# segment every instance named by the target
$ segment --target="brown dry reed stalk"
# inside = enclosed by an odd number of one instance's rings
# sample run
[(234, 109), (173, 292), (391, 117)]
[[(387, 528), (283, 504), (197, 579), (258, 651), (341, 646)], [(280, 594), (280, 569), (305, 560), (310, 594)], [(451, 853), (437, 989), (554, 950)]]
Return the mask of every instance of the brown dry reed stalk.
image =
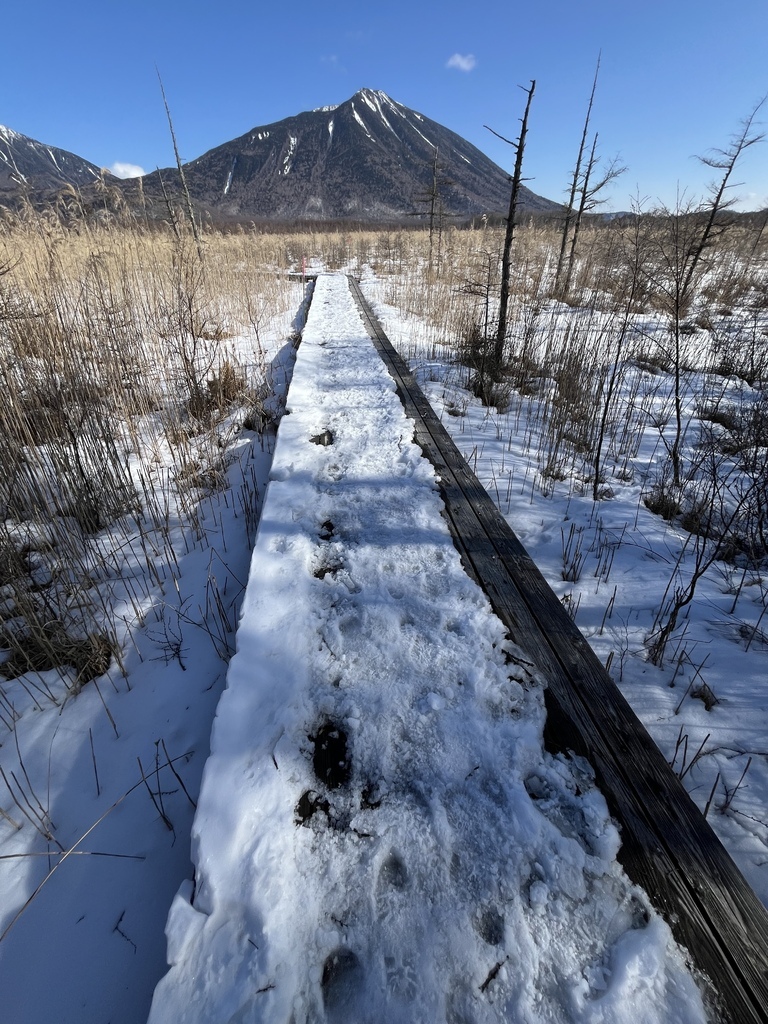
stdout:
[[(158, 583), (165, 586), (179, 567), (170, 534), (174, 526), (201, 536), (196, 506), (204, 486), (222, 483), (222, 445), (232, 439), (232, 410), (257, 408), (270, 389), (261, 336), (276, 315), (293, 304), (296, 286), (287, 282), (285, 239), (250, 232), (206, 233), (201, 240), (155, 227), (129, 214), (103, 186), (103, 209), (88, 210), (75, 190), (65, 190), (56, 207), (38, 212), (28, 205), (15, 212), (0, 211), (0, 382), (4, 398), (0, 412), (0, 598), (0, 674), (8, 679), (39, 677), (34, 692), (56, 699), (44, 677), (50, 669), (69, 667), (67, 687), (73, 692), (120, 659), (121, 642), (113, 605), (120, 595), (116, 577), (128, 571), (130, 599), (138, 616), (149, 601), (152, 581), (140, 581), (136, 569), (136, 534)], [(234, 340), (248, 336), (253, 352), (243, 360), (243, 347)]]

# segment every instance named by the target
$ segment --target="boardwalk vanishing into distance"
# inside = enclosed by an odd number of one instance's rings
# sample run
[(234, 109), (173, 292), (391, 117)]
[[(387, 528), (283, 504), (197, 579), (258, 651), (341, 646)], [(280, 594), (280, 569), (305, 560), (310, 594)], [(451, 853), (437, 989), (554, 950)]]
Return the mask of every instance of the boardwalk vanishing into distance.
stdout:
[(765, 1021), (767, 915), (441, 426), (354, 282), (342, 275), (319, 276), (279, 432), (226, 690), (220, 700), (193, 831), (194, 882), (178, 892), (167, 926), (170, 969), (156, 990), (149, 1024), (264, 1022), (306, 1024), (567, 1022), (571, 1024), (699, 1024), (720, 1019), (740, 1024)]

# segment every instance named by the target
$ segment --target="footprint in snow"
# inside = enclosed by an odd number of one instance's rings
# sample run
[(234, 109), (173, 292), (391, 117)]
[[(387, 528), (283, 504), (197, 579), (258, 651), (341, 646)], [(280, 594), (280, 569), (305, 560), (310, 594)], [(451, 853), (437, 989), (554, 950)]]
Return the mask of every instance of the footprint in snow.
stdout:
[(334, 443), (335, 438), (331, 430), (327, 428), (320, 433), (311, 437), (310, 442), (319, 446), (328, 447)]
[(317, 579), (323, 580), (327, 576), (336, 577), (344, 568), (344, 561), (339, 557), (324, 557), (313, 570), (313, 576)]
[(329, 789), (336, 789), (348, 782), (351, 774), (352, 766), (348, 748), (346, 731), (338, 724), (327, 719), (320, 725), (315, 734), (308, 736), (313, 745), (313, 767), (316, 777)]
[(377, 887), (379, 891), (393, 888), (400, 891), (405, 889), (408, 884), (408, 874), (406, 866), (398, 854), (393, 850), (381, 865), (378, 876)]
[(375, 888), (375, 898), (377, 913), (380, 921), (394, 923), (398, 913), (408, 901), (406, 893), (409, 887), (409, 877), (407, 869), (402, 859), (393, 849), (382, 863), (379, 870)]
[(576, 840), (586, 853), (592, 853), (596, 838), (586, 819), (578, 796), (568, 792), (565, 786), (557, 786), (542, 773), (533, 772), (523, 781), (526, 791), (544, 817), (565, 837)]
[(477, 914), (473, 922), (475, 929), (484, 942), (492, 946), (498, 946), (502, 944), (504, 939), (504, 919), (501, 913), (493, 906), (488, 906), (478, 910)]
[(295, 808), (295, 824), (309, 827), (310, 823), (316, 814), (320, 813), (325, 816), (326, 821), (330, 821), (330, 806), (328, 801), (323, 798), (317, 793), (311, 790), (307, 790), (301, 796)]
[(321, 986), (324, 1007), (328, 1021), (332, 1024), (349, 1024), (358, 1019), (357, 1015), (364, 1009), (365, 983), (365, 972), (356, 954), (348, 948), (340, 947), (327, 957), (323, 967)]
[[(400, 904), (408, 902), (407, 890), (411, 887), (407, 867), (398, 853), (392, 849), (380, 866), (376, 886), (376, 902), (380, 920), (385, 922), (393, 918)], [(393, 997), (401, 1001), (414, 1002), (418, 992), (418, 972), (412, 958), (405, 954), (402, 949), (391, 949), (383, 958), (387, 988)]]
[(337, 483), (343, 479), (345, 475), (345, 468), (337, 463), (333, 463), (322, 469), (318, 474), (318, 479), (333, 483)]
[(408, 957), (384, 956), (384, 962), (387, 987), (393, 996), (402, 1001), (411, 1002), (415, 999), (418, 991), (418, 974), (412, 960)]

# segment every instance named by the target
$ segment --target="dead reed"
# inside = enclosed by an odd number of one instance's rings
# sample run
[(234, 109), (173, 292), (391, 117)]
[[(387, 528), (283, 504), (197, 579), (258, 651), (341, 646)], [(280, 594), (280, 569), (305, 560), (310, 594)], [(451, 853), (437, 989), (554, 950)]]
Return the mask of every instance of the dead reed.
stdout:
[[(0, 219), (0, 497), (0, 674), (10, 681), (62, 669), (71, 693), (121, 659), (125, 638), (114, 603), (130, 603), (138, 620), (145, 618), (155, 584), (166, 586), (178, 567), (175, 530), (195, 543), (206, 542), (197, 512), (199, 498), (226, 484), (227, 448), (245, 419), (262, 433), (270, 425), (268, 365), (262, 339), (276, 314), (301, 300), (286, 275), (287, 241), (255, 234), (205, 234), (200, 247), (181, 231), (162, 230), (124, 214), (86, 215), (75, 193), (66, 193), (56, 210), (38, 212), (28, 207)], [(55, 697), (54, 688), (44, 683), (44, 699)]]

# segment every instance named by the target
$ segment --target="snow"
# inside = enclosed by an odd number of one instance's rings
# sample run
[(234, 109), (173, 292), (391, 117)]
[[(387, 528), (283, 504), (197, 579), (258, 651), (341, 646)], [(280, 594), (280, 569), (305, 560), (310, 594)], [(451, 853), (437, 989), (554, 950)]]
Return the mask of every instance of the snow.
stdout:
[(364, 89), (361, 94), (362, 99), (371, 109), (380, 116), (386, 127), (398, 138), (397, 134), (383, 112), (381, 105), (381, 99), (388, 101), (389, 99), (386, 94), (380, 93), (370, 93)]
[(288, 146), (288, 150), (283, 160), (283, 168), (281, 173), (284, 175), (288, 175), (291, 169), (293, 158), (295, 154), (297, 146), (297, 138), (289, 135)]
[[(13, 172), (21, 182), (26, 182), (26, 177), (18, 170), (13, 154), (10, 150), (7, 153), (0, 151), (0, 158), (11, 168)], [(10, 144), (17, 140), (21, 140), (30, 141), (23, 136), (4, 126), (0, 126), (0, 136), (6, 143)]]
[(549, 756), (542, 747), (544, 681), (535, 670), (534, 657), (511, 646), (481, 591), (465, 574), (444, 522), (434, 472), (412, 440), (413, 428), (363, 327), (343, 276), (319, 278), (279, 433), (226, 688), (219, 702), (193, 830), (194, 884), (183, 882), (166, 924), (170, 969), (156, 989), (149, 1024), (200, 1022), (527, 1021), (663, 1023), (705, 1021), (700, 993), (666, 927), (615, 862), (620, 838), (586, 764)]
[[(632, 450), (619, 430), (604, 468), (611, 497), (595, 503), (579, 468), (564, 460), (555, 477), (544, 471), (548, 450), (538, 395), (511, 393), (508, 410), (487, 409), (466, 389), (466, 373), (456, 364), (454, 348), (436, 341), (427, 324), (412, 314), (405, 316), (383, 300), (390, 285), (369, 275), (363, 286), (392, 341), (399, 346), (447, 430), (597, 654), (660, 749), (703, 812), (712, 793), (708, 821), (759, 898), (768, 906), (768, 760), (765, 756), (768, 714), (764, 697), (767, 647), (763, 630), (766, 599), (764, 574), (717, 561), (703, 577), (664, 666), (656, 668), (647, 658), (647, 639), (669, 584), (679, 558), (683, 582), (690, 571), (692, 541), (679, 524), (667, 522), (644, 506), (643, 498), (665, 461), (656, 423), (666, 423), (672, 395), (670, 376), (628, 365), (614, 420), (619, 424), (641, 419), (639, 446)], [(692, 411), (697, 396), (713, 395), (744, 409), (760, 400), (761, 391), (739, 379), (686, 374), (686, 416)], [(545, 309), (532, 332), (532, 345), (546, 344), (553, 332), (571, 329), (594, 314), (582, 309)], [(715, 321), (717, 332), (751, 331), (755, 311), (734, 312)], [(633, 328), (645, 338), (665, 329), (660, 317), (642, 313)], [(693, 365), (706, 339), (696, 334), (685, 357)], [(708, 710), (698, 693), (705, 682), (719, 702)], [(686, 440), (696, 453), (701, 424), (694, 418)], [(756, 331), (768, 330), (768, 316), (763, 312)], [(522, 335), (527, 325), (515, 324), (509, 333)]]
[(225, 196), (229, 193), (235, 168), (237, 161), (237, 156), (233, 160), (232, 167), (228, 173), (227, 178), (223, 192)]
[(385, 103), (396, 113), (403, 117), (404, 115), (400, 105), (387, 94), (383, 91), (379, 90), (375, 94), (378, 98), (380, 102)]
[[(62, 1024), (137, 1024), (146, 1020), (154, 987), (165, 968), (164, 922), (176, 891), (189, 873), (189, 834), (217, 701), (223, 687), (228, 639), (232, 639), (258, 515), (271, 460), (271, 436), (238, 431), (226, 422), (212, 447), (229, 460), (226, 487), (205, 497), (191, 488), (183, 496), (198, 525), (179, 513), (167, 449), (150, 423), (136, 424), (136, 440), (152, 449), (152, 460), (132, 460), (132, 468), (169, 516), (167, 537), (145, 525), (142, 537), (127, 524), (89, 538), (95, 567), (102, 565), (106, 553), (115, 571), (93, 577), (94, 594), (116, 625), (122, 645), (123, 673), (114, 660), (107, 674), (84, 685), (77, 697), (68, 692), (59, 670), (0, 681), (0, 764), (15, 794), (26, 794), (38, 825), (24, 817), (0, 779), (0, 840), (0, 1018), (10, 1024), (41, 1024), (54, 1018)], [(262, 324), (259, 340), (247, 335), (228, 339), (241, 364), (254, 370), (256, 341), (271, 361), (270, 381), (279, 396), (294, 350), (286, 339), (303, 294), (301, 285), (286, 285), (286, 308)], [(48, 557), (59, 541), (54, 524), (47, 530), (20, 523), (7, 534), (29, 560)], [(153, 793), (161, 791), (168, 828), (142, 782), (138, 758)], [(206, 605), (221, 601), (217, 627)], [(195, 451), (202, 460), (206, 434)], [(40, 833), (49, 826), (51, 842)], [(44, 983), (36, 979), (43, 963)]]
[[(430, 140), (414, 125), (409, 121), (408, 122), (410, 126), (426, 143), (434, 148), (436, 148), (434, 143)], [(417, 115), (416, 116), (420, 120), (424, 120)]]
[(354, 117), (358, 124), (362, 127), (366, 134), (369, 139), (373, 139), (364, 122), (359, 114), (356, 109), (354, 103), (352, 103), (352, 112)]
[(383, 90), (374, 90), (365, 88), (359, 91), (361, 96), (372, 109), (380, 110), (382, 102), (386, 104), (395, 112), (403, 116), (400, 105), (395, 101)]

